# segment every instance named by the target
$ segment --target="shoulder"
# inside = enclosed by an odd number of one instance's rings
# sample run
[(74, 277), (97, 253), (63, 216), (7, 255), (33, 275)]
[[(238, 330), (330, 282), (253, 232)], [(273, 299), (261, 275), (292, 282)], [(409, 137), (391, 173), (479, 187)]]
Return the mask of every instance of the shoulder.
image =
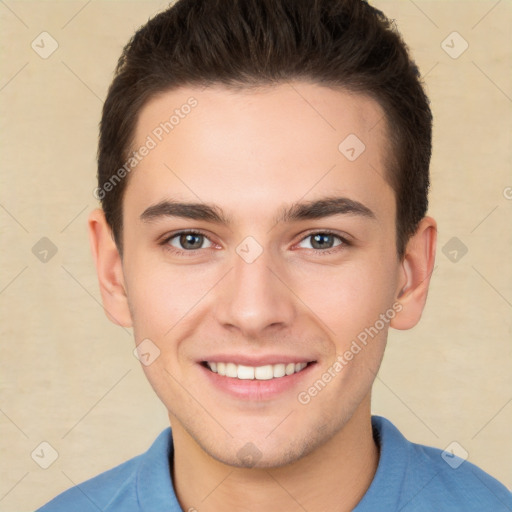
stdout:
[(39, 509), (37, 512), (68, 512), (72, 510), (76, 512), (123, 510), (123, 512), (129, 512), (141, 510), (140, 502), (145, 496), (140, 497), (139, 481), (147, 477), (146, 473), (153, 472), (152, 479), (156, 487), (168, 487), (165, 491), (169, 497), (172, 492), (172, 483), (170, 478), (168, 453), (172, 450), (172, 437), (169, 427), (160, 434), (146, 453), (137, 456), (91, 479), (77, 485), (67, 490)]
[(403, 436), (393, 424), (384, 418), (372, 417), (375, 434), (381, 437), (382, 444), (381, 449), (382, 462), (397, 480), (400, 503), (402, 512), (413, 511), (442, 510), (479, 511), (483, 510), (504, 511), (512, 511), (512, 493), (503, 485), (494, 478), (470, 462), (453, 454), (451, 450), (444, 450), (410, 442)]
[(439, 500), (439, 504), (448, 504), (457, 505), (460, 510), (488, 510), (499, 511), (512, 510), (512, 495), (504, 485), (475, 465), (468, 461), (459, 457), (449, 450), (443, 450), (418, 444), (411, 443), (411, 469), (424, 476), (425, 490), (424, 495), (442, 497), (443, 501)]
[[(73, 510), (79, 512), (83, 512), (105, 510), (113, 500), (118, 498), (121, 495), (129, 504), (132, 500), (136, 504), (136, 497), (134, 493), (135, 487), (134, 482), (139, 464), (142, 456), (140, 455), (120, 465), (93, 478), (71, 488), (59, 495), (36, 512), (56, 512)], [(126, 509), (131, 511), (133, 507)]]

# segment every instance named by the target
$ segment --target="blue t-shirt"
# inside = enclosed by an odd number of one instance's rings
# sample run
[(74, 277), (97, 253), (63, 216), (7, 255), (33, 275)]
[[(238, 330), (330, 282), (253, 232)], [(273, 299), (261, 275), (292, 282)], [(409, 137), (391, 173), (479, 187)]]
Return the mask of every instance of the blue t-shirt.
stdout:
[[(506, 487), (474, 465), (468, 462), (434, 448), (408, 442), (392, 423), (383, 417), (372, 416), (374, 437), (380, 448), (380, 455), (377, 471), (369, 488), (353, 512), (438, 512), (442, 511), (479, 512), (512, 512), (512, 495)], [(38, 510), (38, 512), (105, 512), (120, 511), (125, 512), (148, 511), (182, 512), (173, 488), (169, 463), (173, 456), (173, 446), (171, 429), (167, 427), (158, 437), (147, 452), (66, 491)]]

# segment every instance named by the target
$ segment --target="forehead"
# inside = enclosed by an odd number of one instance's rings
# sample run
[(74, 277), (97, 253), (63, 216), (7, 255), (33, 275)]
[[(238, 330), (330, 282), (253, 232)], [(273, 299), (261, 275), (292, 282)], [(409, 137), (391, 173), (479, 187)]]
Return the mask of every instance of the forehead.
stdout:
[(256, 212), (303, 198), (309, 200), (325, 195), (342, 194), (364, 203), (371, 202), (375, 209), (390, 207), (394, 196), (385, 178), (388, 144), (383, 110), (375, 100), (365, 96), (305, 83), (290, 83), (256, 89), (231, 90), (221, 86), (205, 88), (182, 88), (160, 94), (147, 103), (139, 114), (132, 150), (137, 151), (144, 146), (150, 147), (131, 174), (126, 193), (127, 198), (136, 191), (138, 208), (147, 207), (147, 202), (163, 199), (166, 194), (193, 201), (222, 202), (227, 209)]

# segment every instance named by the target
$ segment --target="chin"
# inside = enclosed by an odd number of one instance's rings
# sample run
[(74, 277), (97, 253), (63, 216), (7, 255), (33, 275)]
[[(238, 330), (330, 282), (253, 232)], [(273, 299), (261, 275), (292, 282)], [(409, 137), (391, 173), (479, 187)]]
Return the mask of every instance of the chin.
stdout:
[(259, 444), (249, 441), (244, 444), (237, 450), (233, 450), (233, 446), (234, 442), (227, 446), (225, 451), (219, 450), (218, 446), (212, 447), (208, 449), (203, 448), (212, 458), (224, 464), (232, 467), (248, 469), (267, 469), (283, 467), (294, 463), (313, 451), (319, 443), (311, 440), (307, 441), (301, 441), (291, 442), (286, 446), (273, 446), (268, 443), (263, 444)]
[(266, 469), (283, 467), (297, 462), (310, 454), (334, 437), (341, 428), (339, 421), (333, 423), (331, 417), (331, 422), (327, 424), (303, 426), (301, 430), (295, 425), (290, 425), (279, 433), (277, 430), (269, 435), (267, 428), (264, 434), (258, 433), (252, 433), (245, 429), (240, 429), (238, 433), (233, 432), (233, 438), (215, 439), (200, 439), (192, 433), (191, 434), (204, 452), (216, 460), (231, 467), (253, 469)]

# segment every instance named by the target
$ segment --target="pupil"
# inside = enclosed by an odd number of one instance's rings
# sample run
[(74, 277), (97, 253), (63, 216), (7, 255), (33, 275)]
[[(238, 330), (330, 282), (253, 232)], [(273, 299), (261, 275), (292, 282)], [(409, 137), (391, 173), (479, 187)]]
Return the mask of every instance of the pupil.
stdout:
[(199, 248), (202, 244), (202, 235), (192, 234), (184, 234), (186, 235), (181, 235), (180, 239), (180, 243), (184, 248), (191, 249), (195, 249)]
[(313, 241), (312, 246), (315, 248), (322, 248), (331, 247), (332, 245), (332, 235), (326, 234), (317, 234), (313, 236)]

